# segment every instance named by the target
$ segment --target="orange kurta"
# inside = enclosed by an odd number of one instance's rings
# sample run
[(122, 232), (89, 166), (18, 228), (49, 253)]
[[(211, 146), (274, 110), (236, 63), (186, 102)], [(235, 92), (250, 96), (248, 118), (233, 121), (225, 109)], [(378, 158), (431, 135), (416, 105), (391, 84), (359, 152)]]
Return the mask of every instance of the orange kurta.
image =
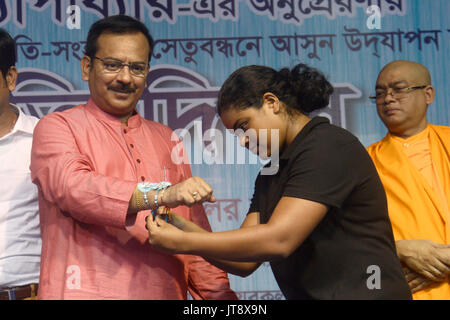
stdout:
[[(375, 164), (386, 191), (389, 213), (393, 229), (395, 240), (426, 239), (443, 244), (450, 244), (450, 127), (428, 125), (427, 129), (415, 136), (406, 139), (402, 139), (388, 134), (380, 141), (368, 147), (367, 149)], [(450, 279), (448, 279), (438, 286), (419, 291), (413, 295), (413, 299), (450, 299)], [(427, 147), (423, 140), (428, 138), (429, 144), (429, 150), (431, 157), (431, 162), (427, 161)], [(411, 146), (415, 148), (413, 152), (407, 149)]]

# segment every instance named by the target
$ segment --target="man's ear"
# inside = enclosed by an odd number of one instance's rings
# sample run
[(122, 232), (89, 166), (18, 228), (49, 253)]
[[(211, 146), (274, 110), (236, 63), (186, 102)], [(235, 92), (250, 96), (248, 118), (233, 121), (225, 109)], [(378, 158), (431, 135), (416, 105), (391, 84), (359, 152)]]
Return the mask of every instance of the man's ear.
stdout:
[(18, 73), (17, 69), (15, 66), (11, 66), (6, 74), (6, 85), (9, 91), (13, 91), (15, 89), (17, 81)]
[(85, 81), (89, 81), (89, 74), (92, 66), (91, 63), (92, 62), (91, 58), (87, 56), (83, 56), (83, 57), (80, 63), (81, 69), (82, 80)]
[(433, 86), (431, 85), (429, 85), (425, 88), (426, 100), (427, 105), (431, 105), (434, 101), (435, 95), (435, 90)]
[(263, 104), (264, 104), (270, 109), (275, 113), (273, 114), (278, 114), (281, 110), (281, 103), (277, 96), (274, 94), (270, 92), (266, 92), (263, 96)]

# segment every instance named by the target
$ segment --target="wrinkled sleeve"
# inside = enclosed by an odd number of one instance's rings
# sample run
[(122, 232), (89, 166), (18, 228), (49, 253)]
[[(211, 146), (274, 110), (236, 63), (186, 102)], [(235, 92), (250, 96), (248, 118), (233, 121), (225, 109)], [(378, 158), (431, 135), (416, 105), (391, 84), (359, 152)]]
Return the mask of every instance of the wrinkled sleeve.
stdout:
[[(228, 276), (226, 272), (212, 265), (199, 256), (185, 255), (185, 272), (188, 283), (188, 290), (192, 297), (197, 300), (237, 300), (237, 296), (230, 287)], [(179, 151), (176, 156), (178, 163), (183, 163), (177, 167), (181, 172), (182, 180), (186, 180), (192, 176), (191, 171), (184, 147), (179, 139), (173, 139), (175, 148), (176, 145)], [(189, 219), (206, 230), (212, 231), (204, 209), (202, 205), (196, 205), (189, 209)]]
[(42, 118), (36, 127), (34, 132), (31, 156), (31, 172), (32, 180), (38, 187), (44, 200), (56, 205), (60, 210), (77, 220), (85, 223), (110, 226), (124, 229), (129, 200), (137, 183), (130, 181), (124, 181), (96, 173), (88, 156), (81, 153), (78, 146), (82, 141), (76, 138), (72, 128), (64, 118), (56, 113), (52, 113)]
[[(188, 284), (188, 289), (192, 297), (197, 300), (236, 300), (237, 297), (233, 290), (231, 290), (228, 277), (226, 272), (212, 265), (199, 256), (186, 256), (186, 261)], [(191, 210), (191, 218), (193, 222), (205, 229), (211, 231), (211, 228), (204, 210), (201, 205), (195, 205)]]

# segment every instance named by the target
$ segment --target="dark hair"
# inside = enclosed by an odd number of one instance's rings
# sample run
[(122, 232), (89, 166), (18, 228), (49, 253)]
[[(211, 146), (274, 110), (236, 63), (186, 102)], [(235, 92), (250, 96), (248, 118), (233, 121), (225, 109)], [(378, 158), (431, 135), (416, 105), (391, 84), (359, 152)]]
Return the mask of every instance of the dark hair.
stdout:
[(113, 15), (97, 21), (90, 27), (87, 38), (85, 50), (85, 55), (93, 58), (98, 50), (97, 41), (101, 34), (105, 33), (122, 34), (140, 32), (145, 36), (148, 41), (149, 47), (150, 48), (149, 53), (148, 62), (150, 63), (151, 58), (153, 49), (154, 41), (152, 37), (149, 32), (148, 28), (141, 22), (129, 16), (123, 15)]
[(14, 66), (16, 62), (16, 54), (15, 41), (6, 30), (0, 28), (0, 70), (2, 73), (4, 78), (6, 78), (6, 75), (11, 66)]
[(284, 68), (278, 71), (266, 66), (259, 66), (255, 65), (247, 66), (241, 68), (232, 73), (222, 86), (219, 92), (217, 108), (219, 115), (224, 111), (231, 108), (244, 109), (251, 107), (260, 108), (263, 103), (263, 96), (266, 92), (270, 92), (277, 96), (287, 107), (287, 112), (291, 114), (295, 111), (299, 111), (304, 114), (326, 107), (333, 90), (332, 86), (321, 72), (304, 64), (299, 64), (292, 69)]

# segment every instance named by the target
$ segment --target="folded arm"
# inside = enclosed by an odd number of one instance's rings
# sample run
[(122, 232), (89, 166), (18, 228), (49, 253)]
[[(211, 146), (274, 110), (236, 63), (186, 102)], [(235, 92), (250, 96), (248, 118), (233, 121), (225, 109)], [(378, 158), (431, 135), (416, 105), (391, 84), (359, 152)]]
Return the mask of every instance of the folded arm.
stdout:
[(400, 240), (396, 241), (396, 248), (399, 259), (406, 268), (404, 268), (404, 272), (410, 287), (414, 292), (422, 289), (436, 282), (443, 282), (450, 274), (450, 245), (439, 244), (430, 240), (414, 239), (412, 240)]

